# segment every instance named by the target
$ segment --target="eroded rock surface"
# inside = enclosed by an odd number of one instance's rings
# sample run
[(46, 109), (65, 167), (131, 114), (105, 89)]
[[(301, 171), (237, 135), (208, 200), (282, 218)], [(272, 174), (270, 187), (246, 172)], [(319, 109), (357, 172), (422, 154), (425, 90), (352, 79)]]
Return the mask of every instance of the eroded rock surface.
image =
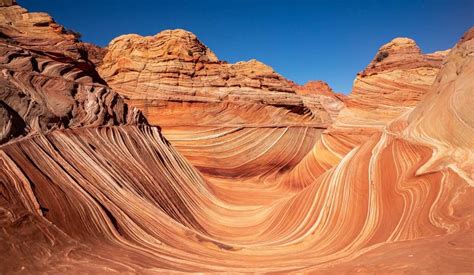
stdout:
[[(202, 125), (219, 124), (252, 124), (264, 121), (268, 124), (284, 123), (289, 124), (297, 122), (311, 123), (326, 127), (331, 123), (331, 118), (320, 104), (314, 104), (310, 107), (305, 105), (303, 98), (294, 92), (298, 86), (278, 74), (270, 67), (256, 60), (231, 64), (218, 60), (214, 53), (201, 42), (191, 33), (180, 29), (164, 31), (154, 36), (123, 35), (111, 41), (99, 70), (100, 75), (106, 80), (109, 85), (127, 97), (130, 103), (147, 112), (149, 120), (153, 123), (157, 117), (156, 122), (165, 128), (170, 118), (174, 126), (177, 122), (167, 116), (170, 112), (177, 116), (198, 116), (192, 122)], [(229, 113), (228, 118), (203, 118), (206, 114), (211, 117), (216, 108), (222, 109), (233, 105), (244, 114), (246, 109), (253, 107), (264, 110), (246, 116), (239, 111), (228, 110), (220, 110), (222, 114)], [(188, 110), (189, 105), (195, 105), (200, 111)], [(265, 113), (272, 113), (272, 117), (265, 117)], [(234, 117), (241, 117), (241, 121), (236, 121)], [(200, 109), (201, 104), (208, 107)]]
[[(432, 54), (423, 54), (415, 42), (408, 38), (396, 38), (381, 47), (365, 70), (358, 74), (355, 80), (352, 92), (344, 99), (345, 105), (338, 113), (334, 123), (322, 134), (321, 138), (301, 163), (295, 168), (293, 173), (297, 175), (304, 174), (312, 175), (304, 180), (299, 180), (297, 186), (304, 186), (320, 175), (340, 162), (350, 151), (364, 143), (372, 136), (381, 133), (386, 125), (400, 116), (409, 112), (425, 97), (436, 78), (449, 50), (437, 52)], [(294, 176), (290, 175), (288, 180), (292, 181)]]
[[(125, 55), (117, 75), (126, 75), (142, 65), (157, 70), (164, 64), (172, 73), (149, 74), (150, 83), (138, 76), (134, 79), (106, 78), (133, 103), (135, 99), (149, 103), (145, 95), (156, 96), (154, 124), (164, 120), (163, 130), (171, 142), (162, 136), (159, 127), (149, 126), (95, 74), (95, 65), (110, 66), (110, 49), (101, 64), (102, 50), (91, 46), (93, 61), (73, 48), (81, 45), (68, 35), (54, 45), (71, 45), (71, 52), (57, 53), (35, 38), (48, 36), (35, 29), (30, 41), (25, 33), (16, 35), (27, 42), (14, 43), (14, 31), (1, 41), (0, 126), (3, 140), (28, 135), (0, 145), (0, 251), (4, 252), (0, 258), (0, 273), (75, 273), (236, 272), (270, 272), (347, 273), (360, 272), (473, 273), (473, 268), (474, 126), (472, 105), (474, 65), (474, 29), (469, 30), (442, 63), (440, 54), (422, 55), (409, 39), (397, 39), (382, 48), (389, 55), (371, 62), (365, 76), (359, 75), (352, 95), (345, 99), (331, 93), (321, 81), (300, 87), (278, 76), (264, 64), (224, 64), (190, 33), (179, 31), (178, 39), (169, 31), (167, 40), (157, 40), (153, 49), (131, 52), (132, 60)], [(206, 79), (183, 77), (182, 87), (175, 72), (188, 74), (188, 67), (199, 62), (229, 72), (231, 66), (242, 80), (242, 87), (227, 86), (211, 87)], [(283, 95), (301, 102), (278, 105), (230, 98), (234, 90), (246, 97), (279, 98)], [(35, 17), (7, 0), (0, 0), (0, 15), (14, 18), (12, 11), (22, 11), (21, 19)], [(269, 78), (288, 85), (288, 92), (277, 88), (245, 86), (253, 79)], [(353, 101), (338, 115), (339, 101)], [(149, 60), (148, 51), (156, 55), (150, 65), (136, 60)], [(40, 23), (43, 32), (61, 29)], [(199, 91), (199, 106), (193, 99), (192, 90)], [(32, 125), (39, 125), (36, 134), (29, 134)], [(13, 25), (33, 28), (27, 21)], [(255, 76), (251, 68), (257, 69), (266, 76)], [(141, 90), (149, 84), (151, 93)], [(178, 113), (190, 116), (174, 117)], [(380, 102), (375, 101), (378, 90)]]
[(30, 13), (16, 4), (8, 5), (4, 4), (0, 11), (0, 113), (2, 117), (0, 123), (0, 143), (6, 142), (16, 137), (37, 131), (45, 131), (55, 128), (60, 128), (86, 126), (99, 126), (129, 124), (135, 124), (144, 119), (139, 111), (133, 108), (128, 108), (121, 97), (106, 86), (95, 70), (95, 66), (87, 57), (88, 53), (84, 50), (85, 44), (78, 42), (75, 34), (67, 31), (61, 26), (55, 23), (49, 15), (42, 13)]
[(110, 42), (105, 56), (99, 68), (99, 73), (108, 84), (127, 98), (128, 103), (142, 110), (150, 123), (161, 127), (168, 140), (201, 171), (211, 176), (246, 179), (252, 178), (250, 182), (260, 182), (268, 176), (276, 176), (292, 168), (308, 152), (318, 139), (321, 132), (330, 125), (344, 105), (342, 97), (334, 94), (328, 85), (315, 85), (299, 86), (278, 74), (270, 67), (256, 60), (232, 64), (222, 61), (192, 33), (180, 29), (163, 31), (154, 36), (123, 35)]

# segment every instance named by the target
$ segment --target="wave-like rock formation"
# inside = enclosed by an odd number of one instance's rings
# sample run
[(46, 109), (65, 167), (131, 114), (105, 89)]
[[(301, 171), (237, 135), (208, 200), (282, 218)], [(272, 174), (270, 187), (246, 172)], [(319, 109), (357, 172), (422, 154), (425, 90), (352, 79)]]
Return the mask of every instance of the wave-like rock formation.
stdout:
[(0, 119), (0, 144), (35, 131), (45, 131), (55, 128), (128, 124), (137, 124), (143, 118), (138, 110), (132, 108), (128, 108), (123, 99), (109, 88), (96, 72), (93, 63), (89, 61), (83, 43), (79, 43), (75, 35), (67, 32), (63, 27), (56, 24), (49, 15), (38, 13), (29, 13), (18, 5), (1, 7), (0, 20)]
[(382, 127), (388, 122), (414, 107), (424, 96), (433, 82), (445, 57), (449, 50), (430, 54), (423, 54), (414, 41), (407, 38), (397, 38), (381, 47), (373, 60), (363, 72), (359, 73), (354, 83), (353, 91), (347, 99), (347, 107), (339, 119), (341, 125), (346, 121), (364, 120), (360, 125), (366, 125), (371, 128)]
[(297, 85), (295, 87), (295, 92), (300, 95), (301, 95), (305, 105), (315, 108), (321, 105), (329, 115), (331, 118), (332, 122), (334, 122), (342, 108), (345, 106), (344, 104), (346, 97), (344, 94), (336, 93), (335, 94), (331, 87), (325, 82), (320, 80), (318, 81), (310, 81), (305, 84), (301, 86)]
[[(345, 98), (320, 90), (325, 84), (311, 83), (303, 87), (288, 82), (289, 91), (258, 87), (258, 92), (300, 100), (303, 113), (292, 109), (292, 102), (274, 105), (268, 102), (247, 103), (227, 98), (218, 99), (221, 94), (258, 95), (244, 86), (201, 87), (201, 80), (190, 78), (183, 87), (172, 83), (160, 85), (164, 74), (147, 74), (151, 82), (138, 78), (103, 78), (132, 104), (136, 100), (156, 100), (154, 123), (158, 125), (163, 114), (163, 136), (159, 127), (150, 126), (97, 76), (94, 63), (103, 69), (112, 65), (113, 46), (101, 61), (104, 50), (90, 46), (94, 60), (81, 56), (56, 55), (45, 43), (23, 34), (21, 42), (12, 31), (2, 39), (4, 80), (2, 87), (11, 98), (20, 97), (35, 101), (37, 122), (73, 101), (72, 108), (58, 126), (31, 132), (0, 145), (0, 273), (120, 272), (139, 273), (166, 272), (315, 272), (339, 273), (368, 272), (474, 272), (474, 222), (472, 201), (474, 196), (474, 115), (471, 107), (474, 89), (474, 28), (469, 30), (441, 63), (438, 54), (411, 59), (415, 64), (407, 65), (402, 56), (415, 54), (410, 48), (396, 46), (400, 39), (385, 48), (394, 50), (378, 62), (394, 62), (380, 65), (379, 77), (389, 74), (390, 83), (414, 92), (402, 99), (398, 98), (399, 89), (379, 90), (387, 102), (377, 105), (371, 94), (377, 91), (356, 88), (347, 101), (369, 102), (346, 106), (355, 110), (389, 108), (389, 101), (404, 102), (406, 107), (365, 126), (371, 129), (354, 133), (366, 137), (358, 139), (330, 132), (349, 121), (347, 116), (323, 110), (340, 107)], [(190, 34), (180, 30), (176, 41), (173, 32), (165, 32), (172, 39), (138, 38), (158, 45), (133, 53), (144, 58), (142, 65), (153, 69), (183, 62), (183, 68), (190, 65), (180, 59), (205, 57), (205, 66), (213, 64), (220, 69), (239, 65), (222, 63)], [(10, 1), (0, 0), (0, 15), (4, 18), (36, 18)], [(11, 111), (17, 104), (1, 102), (9, 113), (0, 120), (14, 126), (29, 122), (29, 116)], [(8, 26), (42, 28), (47, 33), (55, 23), (48, 17), (49, 23), (31, 27), (30, 20), (9, 24), (2, 22), (2, 34)], [(117, 66), (138, 66), (137, 59), (124, 56)], [(410, 78), (409, 73), (436, 70), (435, 76)], [(170, 59), (164, 64), (149, 63), (148, 54)], [(193, 101), (192, 89), (207, 94), (197, 106)], [(355, 116), (352, 124), (362, 129), (368, 118)], [(203, 115), (187, 122), (192, 116), (172, 117), (173, 112)], [(69, 86), (60, 87), (60, 83), (72, 83), (77, 92), (70, 93)], [(386, 88), (388, 84), (378, 84), (372, 73), (368, 82)], [(334, 99), (333, 103), (318, 103), (322, 96)], [(99, 105), (79, 100), (85, 94)], [(182, 38), (196, 46), (182, 48)], [(319, 116), (307, 102), (318, 104)], [(64, 43), (51, 39), (52, 46)], [(325, 167), (316, 160), (328, 160)], [(98, 95), (116, 98), (109, 101)], [(82, 44), (72, 41), (71, 48)], [(153, 92), (142, 91), (148, 85)], [(119, 101), (123, 109), (115, 108)], [(214, 106), (209, 98), (217, 99)]]
[(193, 34), (183, 30), (166, 30), (154, 36), (124, 35), (111, 41), (98, 71), (103, 79), (112, 87), (127, 98), (127, 103), (140, 109), (152, 125), (159, 125), (167, 139), (198, 169), (211, 177), (218, 177), (218, 188), (227, 188), (229, 184), (219, 184), (223, 176), (236, 183), (236, 179), (259, 183), (270, 177), (276, 177), (280, 174), (291, 169), (311, 150), (322, 131), (332, 123), (344, 105), (342, 96), (334, 94), (329, 86), (321, 81), (300, 86), (280, 76), (270, 67), (256, 60), (231, 64), (222, 61)]
[[(159, 124), (163, 127), (169, 125), (176, 125), (175, 116), (210, 116), (206, 119), (195, 119), (200, 125), (225, 124), (244, 125), (265, 122), (269, 124), (291, 124), (303, 122), (317, 124), (325, 127), (332, 122), (324, 106), (313, 100), (312, 106), (305, 106), (303, 97), (295, 93), (299, 86), (274, 72), (272, 68), (256, 60), (231, 64), (218, 60), (214, 53), (190, 32), (178, 29), (164, 31), (154, 36), (124, 35), (111, 41), (99, 69), (99, 73), (108, 84), (127, 98), (131, 104), (140, 107), (145, 113), (152, 124)], [(337, 112), (340, 108), (339, 99), (326, 93), (320, 93), (336, 102), (330, 111)], [(231, 109), (242, 109), (241, 113), (252, 107), (255, 114), (245, 117)], [(219, 112), (221, 116), (213, 119), (215, 112)], [(196, 108), (198, 112), (188, 109)]]
[[(420, 49), (412, 39), (406, 38), (396, 38), (381, 47), (366, 69), (359, 73), (354, 82), (352, 93), (344, 99), (345, 106), (338, 112), (333, 124), (324, 132), (312, 150), (295, 170), (295, 174), (311, 174), (308, 183), (339, 162), (350, 151), (363, 143), (374, 134), (380, 134), (386, 125), (403, 114), (410, 112), (428, 92), (437, 75), (445, 57), (449, 50), (436, 52), (431, 54), (423, 54)], [(300, 184), (306, 185), (303, 180)]]
[(351, 138), (358, 143), (374, 132), (378, 131), (391, 121), (416, 106), (429, 90), (437, 75), (445, 57), (449, 50), (430, 54), (423, 54), (414, 41), (407, 38), (397, 38), (381, 47), (375, 57), (365, 70), (359, 73), (354, 83), (353, 90), (346, 100), (346, 105), (334, 126), (335, 130), (341, 131), (352, 132)]

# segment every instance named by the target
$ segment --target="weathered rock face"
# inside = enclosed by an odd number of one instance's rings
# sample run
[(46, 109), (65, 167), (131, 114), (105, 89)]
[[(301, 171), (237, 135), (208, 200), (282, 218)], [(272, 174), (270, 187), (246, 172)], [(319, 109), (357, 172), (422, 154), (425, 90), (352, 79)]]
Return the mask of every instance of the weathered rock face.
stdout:
[[(367, 140), (370, 136), (382, 132), (386, 125), (401, 115), (410, 111), (423, 99), (433, 83), (446, 55), (450, 50), (431, 54), (423, 54), (414, 41), (407, 38), (396, 38), (380, 48), (374, 58), (364, 71), (358, 74), (355, 80), (352, 93), (344, 100), (346, 106), (337, 113), (337, 117), (327, 131), (322, 134), (321, 139), (307, 156), (300, 166), (295, 169), (295, 173), (301, 173), (301, 169), (306, 170), (311, 167), (311, 173), (314, 178), (332, 167), (340, 161), (353, 149)], [(305, 181), (299, 181), (304, 186)]]
[[(474, 67), (472, 29), (451, 52), (426, 98), (408, 115), (403, 114), (348, 154), (333, 168), (314, 178), (306, 188), (272, 197), (271, 191), (256, 185), (247, 185), (246, 189), (217, 189), (162, 138), (157, 128), (129, 126), (67, 129), (30, 137), (2, 146), (0, 152), (0, 212), (1, 216), (0, 246), (5, 246), (7, 264), (0, 265), (5, 271), (12, 272), (20, 270), (58, 272), (64, 269), (86, 272), (118, 271), (123, 272), (164, 272), (169, 271), (234, 272), (378, 272), (411, 271), (436, 273), (472, 271), (471, 255), (473, 235), (472, 177), (467, 173), (472, 162), (472, 111), (467, 97), (474, 89), (471, 79)], [(313, 176), (301, 169), (301, 174), (295, 176), (293, 183)], [(446, 113), (446, 119), (438, 120), (435, 113)], [(232, 197), (241, 203), (230, 203)], [(447, 100), (454, 104), (440, 104)], [(28, 257), (34, 261), (21, 261)]]
[[(319, 123), (322, 127), (327, 127), (331, 122), (330, 118), (322, 106), (313, 104), (311, 111), (304, 103), (303, 99), (295, 93), (297, 85), (274, 72), (272, 68), (256, 60), (231, 64), (221, 61), (191, 33), (183, 30), (168, 30), (151, 37), (143, 37), (136, 35), (124, 35), (113, 40), (109, 45), (99, 72), (109, 85), (127, 97), (132, 105), (136, 105), (148, 113), (149, 120), (153, 123), (156, 117), (160, 117), (159, 121), (161, 126), (165, 127), (168, 123), (167, 113), (172, 112), (177, 116), (185, 116), (189, 105), (199, 106), (203, 103), (209, 104), (209, 114), (213, 113), (213, 109), (222, 108), (223, 104), (239, 106), (252, 104), (266, 110), (276, 110), (278, 121)], [(262, 118), (255, 112), (252, 116), (242, 118), (241, 124), (247, 123), (252, 124)], [(196, 119), (192, 122), (203, 125), (216, 124), (216, 120), (208, 119)], [(175, 102), (188, 103), (184, 111)], [(271, 118), (267, 118), (267, 123), (272, 123)], [(200, 108), (200, 114), (207, 111)], [(196, 115), (194, 111), (189, 111), (192, 115)], [(220, 119), (220, 123), (227, 122)], [(287, 112), (292, 109), (292, 113)]]
[(180, 29), (163, 31), (155, 36), (144, 37), (137, 35), (123, 35), (110, 42), (104, 62), (100, 68), (100, 73), (107, 82), (132, 99), (147, 96), (151, 98), (162, 98), (166, 96), (179, 96), (180, 86), (183, 94), (190, 96), (217, 98), (226, 92), (231, 93), (239, 88), (249, 88), (247, 92), (257, 89), (261, 91), (285, 91), (292, 92), (291, 83), (275, 73), (273, 69), (255, 60), (233, 64), (228, 64), (218, 60), (214, 53), (200, 42), (194, 34)]
[(332, 122), (334, 122), (339, 113), (345, 105), (344, 103), (346, 98), (345, 94), (336, 93), (335, 94), (331, 87), (325, 82), (323, 81), (310, 81), (302, 86), (296, 85), (295, 90), (297, 94), (302, 95), (302, 98), (306, 106), (308, 106), (312, 109), (322, 106), (326, 112), (330, 115)]
[[(335, 97), (336, 95), (334, 93), (332, 89), (326, 82), (319, 80), (317, 81), (310, 81), (306, 83), (302, 86), (297, 86), (295, 91), (299, 94), (304, 95), (323, 95), (331, 97)], [(340, 94), (336, 96), (344, 97), (344, 95)]]
[[(144, 124), (94, 72), (94, 63), (100, 64), (103, 51), (90, 45), (93, 62), (81, 53), (75, 57), (54, 53), (44, 43), (38, 51), (27, 47), (38, 47), (34, 41), (27, 41), (28, 46), (1, 40), (0, 128), (8, 139), (28, 133), (30, 125), (39, 125), (39, 133), (0, 145), (0, 252), (0, 273), (83, 273), (126, 272), (130, 273), (177, 272), (325, 272), (329, 273), (382, 272), (472, 273), (474, 174), (474, 123), (473, 118), (474, 28), (468, 32), (448, 55), (430, 88), (411, 89), (415, 81), (405, 75), (421, 68), (433, 68), (422, 62), (398, 75), (389, 73), (398, 68), (388, 64), (377, 74), (390, 76), (390, 83), (399, 83), (402, 90), (425, 93), (423, 97), (410, 96), (403, 100), (389, 92), (380, 100), (404, 105), (406, 110), (395, 116), (396, 110), (379, 120), (366, 114), (367, 106), (376, 111), (391, 108), (390, 104), (378, 104), (368, 91), (361, 90), (348, 98), (367, 103), (346, 107), (361, 118), (336, 115), (339, 99), (321, 82), (300, 86), (288, 84), (294, 92), (272, 91), (268, 88), (242, 88), (239, 92), (262, 97), (275, 94), (289, 94), (302, 102), (304, 110), (270, 103), (223, 98), (211, 104), (213, 87), (200, 87), (207, 93), (203, 101), (156, 99), (163, 108), (156, 111), (165, 121), (164, 132), (173, 139), (171, 144), (160, 134), (160, 128)], [(206, 65), (234, 66), (217, 61), (209, 50), (188, 34), (160, 42), (172, 64), (186, 57), (189, 44)], [(403, 53), (394, 62), (414, 53), (413, 46), (397, 46)], [(0, 0), (0, 14), (11, 13), (11, 2)], [(334, 118), (337, 124), (326, 131), (320, 124)], [(172, 117), (177, 111), (201, 116)], [(370, 82), (382, 89), (388, 87), (375, 80), (371, 74)], [(252, 74), (240, 68), (235, 76)], [(314, 110), (319, 110), (327, 117), (316, 117)], [(379, 62), (396, 55), (395, 50)]]
[[(334, 113), (334, 122), (320, 137), (311, 150), (282, 180), (285, 185), (289, 185), (295, 188), (300, 188), (312, 183), (316, 178), (335, 166), (352, 150), (360, 146), (372, 136), (382, 133), (386, 125), (400, 116), (409, 112), (426, 96), (438, 73), (449, 50), (428, 54), (423, 54), (420, 49), (412, 39), (404, 38), (397, 38), (381, 47), (365, 70), (358, 74), (354, 82), (352, 93), (343, 99), (346, 104)], [(324, 87), (323, 83), (315, 83), (308, 86)], [(304, 89), (303, 93), (312, 94)]]
[(438, 75), (433, 85), (423, 101), (418, 104), (413, 111), (407, 114), (407, 127), (404, 134), (417, 142), (434, 147), (434, 153), (430, 160), (420, 170), (426, 173), (438, 170), (451, 169), (473, 185), (474, 185), (474, 85), (472, 79), (474, 74), (474, 27), (467, 31), (457, 46), (449, 56)]
[[(392, 120), (413, 107), (424, 97), (429, 88), (432, 84), (446, 55), (449, 51), (438, 52), (431, 54), (423, 54), (419, 48), (413, 40), (406, 38), (396, 38), (387, 44), (381, 47), (373, 60), (363, 72), (359, 73), (354, 83), (353, 91), (349, 96), (347, 102), (347, 107), (339, 119), (343, 123), (350, 120), (355, 117), (359, 120), (365, 120), (369, 127), (377, 127), (377, 124), (381, 126)], [(361, 125), (365, 125), (363, 121)]]
[(58, 24), (46, 13), (28, 13), (28, 11), (15, 3), (15, 1), (10, 1), (6, 0), (3, 5), (0, 15), (0, 29), (2, 39), (6, 40), (14, 44), (19, 44), (23, 47), (32, 50), (54, 54), (57, 54), (78, 60), (81, 56), (77, 43), (77, 35), (75, 32), (66, 30), (64, 27)]
[[(168, 140), (201, 171), (212, 176), (238, 178), (256, 178), (251, 181), (262, 182), (259, 177), (278, 174), (291, 168), (307, 153), (317, 140), (322, 130), (328, 127), (344, 105), (341, 99), (333, 94), (328, 86), (301, 87), (277, 74), (272, 68), (256, 60), (231, 64), (218, 60), (214, 53), (200, 42), (194, 34), (183, 30), (166, 30), (154, 36), (123, 35), (111, 41), (99, 70), (100, 74), (109, 85), (126, 97), (128, 103), (142, 110), (151, 124), (160, 126)], [(291, 140), (296, 148), (289, 147), (286, 142)], [(310, 94), (298, 91), (311, 90)]]
[(135, 124), (143, 119), (139, 111), (132, 108), (128, 108), (121, 97), (103, 83), (83, 50), (84, 44), (78, 43), (75, 36), (64, 32), (63, 28), (55, 23), (48, 15), (40, 13), (28, 13), (22, 8), (16, 5), (5, 6), (0, 9), (0, 114), (0, 144), (33, 131), (45, 131), (55, 128), (86, 126), (98, 126), (128, 124)]

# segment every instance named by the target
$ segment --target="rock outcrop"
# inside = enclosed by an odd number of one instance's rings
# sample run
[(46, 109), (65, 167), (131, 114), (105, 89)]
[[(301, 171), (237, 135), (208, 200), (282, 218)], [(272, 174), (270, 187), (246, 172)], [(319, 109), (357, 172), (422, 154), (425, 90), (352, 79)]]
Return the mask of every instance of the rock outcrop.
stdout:
[[(289, 124), (297, 122), (311, 123), (326, 127), (331, 123), (331, 118), (320, 104), (314, 104), (310, 108), (304, 104), (304, 99), (295, 92), (298, 86), (274, 72), (272, 68), (256, 60), (231, 64), (218, 60), (214, 53), (201, 42), (191, 33), (180, 29), (164, 31), (154, 36), (124, 35), (111, 41), (99, 70), (100, 74), (107, 83), (127, 98), (131, 104), (143, 110), (152, 124), (159, 124), (164, 128), (168, 123), (168, 113), (173, 112), (173, 116), (199, 116), (192, 120), (194, 124), (207, 125), (216, 124), (217, 120), (222, 124), (244, 125), (264, 121), (268, 124), (277, 122)], [(231, 110), (228, 118), (221, 117), (216, 119), (211, 118), (217, 107), (222, 114), (228, 113), (222, 110), (226, 106), (235, 106), (244, 110), (256, 106), (264, 111), (248, 115), (235, 113)], [(199, 113), (189, 109), (189, 105), (197, 106)], [(236, 121), (234, 117), (241, 117), (241, 122)], [(272, 116), (265, 115), (265, 111), (270, 112)], [(169, 118), (173, 125), (177, 122)], [(204, 103), (206, 108), (199, 108)], [(186, 105), (182, 109), (179, 105)], [(202, 117), (208, 115), (207, 119)]]
[(76, 60), (82, 57), (78, 44), (78, 33), (68, 30), (54, 21), (48, 14), (39, 12), (30, 13), (25, 9), (15, 3), (15, 1), (5, 0), (1, 8), (0, 20), (1, 22), (0, 26), (1, 38), (13, 44), (18, 44), (29, 50), (44, 52), (53, 55), (57, 55)]
[[(256, 60), (232, 64), (222, 61), (193, 34), (183, 30), (166, 30), (154, 36), (124, 35), (111, 41), (99, 70), (101, 77), (113, 88), (126, 97), (129, 104), (140, 109), (152, 125), (159, 125), (170, 142), (201, 171), (212, 176), (236, 178), (254, 178), (251, 182), (262, 182), (262, 178), (289, 170), (310, 150), (317, 140), (321, 132), (331, 124), (344, 104), (340, 96), (335, 96), (327, 85), (315, 86), (300, 86), (279, 75), (270, 67)], [(290, 140), (293, 147), (287, 145)]]
[(56, 128), (64, 128), (84, 126), (99, 126), (129, 124), (136, 124), (144, 119), (138, 110), (127, 106), (119, 95), (111, 90), (99, 76), (83, 48), (85, 44), (78, 42), (76, 36), (68, 32), (61, 26), (55, 23), (49, 15), (41, 13), (29, 13), (18, 5), (13, 4), (8, 7), (5, 3), (0, 13), (0, 144), (17, 137), (25, 135), (30, 132), (45, 131)]
[[(413, 40), (406, 38), (396, 38), (389, 43), (381, 47), (373, 60), (363, 72), (359, 73), (354, 83), (353, 90), (346, 101), (347, 107), (343, 111), (338, 120), (340, 124), (365, 125), (369, 128), (382, 127), (401, 114), (410, 110), (424, 97), (435, 79), (446, 55), (449, 51), (438, 52), (433, 54), (422, 54), (420, 49)], [(350, 121), (359, 120), (355, 123)]]
[(326, 82), (318, 80), (320, 81), (310, 81), (305, 84), (301, 86), (297, 85), (295, 86), (295, 90), (297, 94), (301, 95), (305, 105), (313, 109), (322, 106), (329, 115), (331, 117), (331, 121), (334, 122), (338, 115), (345, 105), (346, 95), (339, 93), (335, 93), (329, 85)]
[[(67, 35), (53, 45), (70, 45), (71, 52), (58, 53), (36, 38), (44, 35), (34, 29), (30, 42), (26, 33), (2, 35), (0, 122), (9, 142), (0, 145), (0, 252), (0, 273), (76, 273), (269, 272), (346, 273), (363, 272), (472, 273), (474, 172), (474, 114), (472, 109), (474, 86), (474, 31), (472, 27), (441, 63), (439, 55), (421, 55), (408, 39), (398, 39), (382, 48), (390, 53), (375, 62), (374, 71), (358, 77), (352, 94), (346, 100), (332, 94), (321, 81), (301, 87), (282, 78), (262, 63), (227, 64), (220, 61), (190, 33), (180, 31), (178, 37), (167, 31), (168, 39), (146, 38), (157, 43), (151, 50), (133, 51), (117, 60), (117, 68), (109, 58), (115, 53), (112, 46), (101, 62), (102, 50), (90, 45), (92, 60), (73, 49), (83, 46)], [(132, 111), (95, 72), (95, 64), (117, 74), (103, 77), (132, 103), (151, 95), (157, 102), (153, 122), (159, 125), (162, 116), (165, 139), (158, 127), (147, 125), (137, 111)], [(187, 67), (200, 62), (220, 72), (234, 71), (242, 86), (210, 86), (206, 77), (175, 77), (190, 72)], [(0, 16), (13, 18), (12, 10), (21, 11), (21, 19), (36, 17), (5, 0), (0, 0)], [(242, 100), (232, 96), (239, 93), (245, 97), (276, 98), (286, 104)], [(249, 87), (253, 79), (288, 83), (288, 92), (280, 84)], [(339, 101), (353, 101), (338, 115)], [(191, 116), (172, 117), (176, 113), (200, 115), (198, 119)], [(32, 125), (40, 125), (36, 134), (28, 134)], [(150, 83), (139, 75), (147, 71)], [(40, 24), (44, 32), (52, 31), (50, 27)], [(26, 22), (13, 24), (35, 28)], [(2, 30), (10, 24), (0, 21)], [(377, 117), (383, 110), (389, 110), (388, 114)], [(378, 105), (374, 94), (380, 92)], [(291, 98), (287, 104), (280, 96)], [(141, 90), (148, 85), (151, 93)], [(325, 115), (318, 118), (316, 110)]]
[[(294, 170), (292, 174), (299, 175), (303, 174), (312, 175), (304, 180), (298, 179), (296, 186), (305, 186), (313, 181), (317, 177), (340, 162), (350, 151), (364, 143), (373, 135), (380, 134), (386, 125), (401, 115), (409, 112), (426, 96), (438, 73), (449, 50), (437, 52), (432, 54), (423, 54), (420, 49), (413, 40), (406, 38), (396, 38), (380, 48), (374, 58), (363, 72), (358, 74), (355, 80), (352, 92), (344, 100), (345, 106), (338, 112), (333, 124), (322, 134), (320, 139), (306, 157)], [(294, 182), (294, 175), (289, 174), (285, 181)]]

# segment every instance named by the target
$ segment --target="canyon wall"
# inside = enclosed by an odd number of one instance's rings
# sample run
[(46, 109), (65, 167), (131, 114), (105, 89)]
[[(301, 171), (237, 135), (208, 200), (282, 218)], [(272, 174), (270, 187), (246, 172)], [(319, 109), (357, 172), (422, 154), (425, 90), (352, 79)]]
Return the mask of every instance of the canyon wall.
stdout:
[(432, 273), (473, 272), (473, 266), (474, 128), (472, 105), (474, 65), (474, 28), (470, 29), (450, 52), (423, 54), (412, 40), (399, 38), (382, 47), (366, 70), (357, 76), (352, 93), (346, 98), (334, 92), (323, 82), (311, 82), (303, 86), (292, 83), (258, 61), (230, 64), (221, 61), (191, 33), (182, 30), (164, 31), (153, 37), (126, 35), (113, 40), (107, 49), (84, 44), (45, 14), (29, 13), (12, 1), (0, 0), (1, 99), (0, 195), (0, 273), (126, 272), (135, 273), (166, 272), (427, 272)]

